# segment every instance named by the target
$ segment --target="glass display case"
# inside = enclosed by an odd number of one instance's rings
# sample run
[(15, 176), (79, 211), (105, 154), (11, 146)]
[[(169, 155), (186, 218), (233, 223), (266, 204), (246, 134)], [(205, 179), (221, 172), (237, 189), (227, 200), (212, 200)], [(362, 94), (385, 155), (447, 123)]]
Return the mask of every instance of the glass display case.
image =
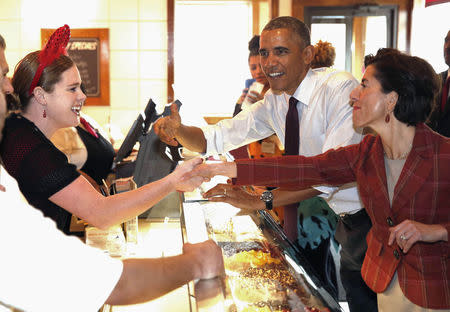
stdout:
[(192, 311), (234, 311), (238, 312), (259, 311), (342, 311), (337, 301), (326, 291), (314, 272), (295, 245), (291, 244), (270, 214), (265, 211), (251, 212), (244, 212), (228, 204), (202, 201), (191, 201), (182, 203), (182, 210), (181, 221), (184, 241), (193, 243), (210, 238), (217, 242), (222, 249), (224, 257), (225, 271), (225, 277), (210, 280), (193, 282), (189, 284), (189, 289)]

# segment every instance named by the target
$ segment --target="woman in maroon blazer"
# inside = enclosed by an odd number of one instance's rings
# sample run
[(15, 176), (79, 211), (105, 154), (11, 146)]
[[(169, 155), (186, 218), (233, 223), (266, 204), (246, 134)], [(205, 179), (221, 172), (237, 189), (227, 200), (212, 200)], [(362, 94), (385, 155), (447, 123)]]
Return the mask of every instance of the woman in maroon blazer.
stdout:
[(373, 226), (367, 237), (368, 248), (361, 272), (368, 286), (378, 293), (379, 311), (421, 311), (425, 309), (450, 309), (450, 274), (448, 233), (450, 228), (450, 140), (434, 132), (423, 123), (429, 114), (439, 87), (436, 75), (430, 65), (422, 59), (406, 55), (391, 49), (380, 49), (377, 54), (366, 58), (366, 70), (360, 86), (351, 93), (354, 127), (371, 127), (379, 136), (367, 135), (360, 144), (329, 151), (314, 157), (290, 156), (279, 158), (267, 158), (255, 160), (240, 160), (233, 163), (207, 165), (197, 168), (196, 173), (206, 176), (220, 174), (235, 178), (232, 182), (239, 185), (266, 185), (293, 188), (304, 188), (314, 185), (338, 185), (357, 180), (361, 198), (371, 219)]

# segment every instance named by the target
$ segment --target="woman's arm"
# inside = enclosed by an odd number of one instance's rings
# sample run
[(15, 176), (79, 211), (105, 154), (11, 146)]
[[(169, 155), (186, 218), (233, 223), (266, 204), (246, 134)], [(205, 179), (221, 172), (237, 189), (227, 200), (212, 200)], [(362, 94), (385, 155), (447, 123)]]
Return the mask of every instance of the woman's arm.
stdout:
[(337, 186), (356, 181), (355, 167), (357, 166), (360, 152), (360, 144), (348, 146), (334, 150), (330, 150), (323, 154), (311, 157), (297, 156), (288, 156), (272, 158), (250, 159), (240, 159), (233, 162), (214, 164), (204, 164), (197, 167), (193, 173), (209, 178), (217, 175), (221, 175), (233, 178), (233, 184), (238, 185), (260, 185), (286, 188), (286, 190), (295, 190), (304, 189), (318, 185), (328, 185)]
[(131, 191), (107, 197), (103, 196), (95, 190), (85, 178), (81, 176), (61, 190), (54, 194), (48, 199), (56, 204), (92, 225), (102, 229), (124, 222), (138, 215), (147, 210), (171, 192), (176, 190), (181, 191), (189, 191), (200, 185), (204, 180), (201, 176), (189, 177), (186, 174), (203, 161), (199, 158), (184, 163), (178, 167), (169, 175), (164, 178)]
[[(265, 189), (261, 188), (248, 188), (244, 186), (237, 186), (229, 184), (219, 184), (203, 194), (203, 197), (213, 202), (225, 202), (242, 209), (255, 210), (262, 210), (266, 208), (265, 203), (259, 198)], [(273, 190), (272, 192), (274, 196), (273, 202), (273, 206), (277, 207), (300, 202), (322, 193), (312, 188), (297, 191), (287, 191), (280, 189)]]

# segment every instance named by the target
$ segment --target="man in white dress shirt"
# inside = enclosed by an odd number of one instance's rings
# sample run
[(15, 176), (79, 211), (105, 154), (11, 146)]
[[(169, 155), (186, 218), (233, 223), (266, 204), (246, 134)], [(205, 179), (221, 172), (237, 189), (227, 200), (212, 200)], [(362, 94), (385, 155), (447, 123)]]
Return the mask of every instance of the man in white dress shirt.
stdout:
[[(359, 143), (363, 135), (354, 131), (352, 120), (352, 109), (349, 104), (349, 94), (358, 84), (352, 75), (346, 72), (323, 68), (313, 70), (309, 69), (314, 55), (314, 50), (310, 43), (309, 29), (304, 23), (293, 17), (279, 17), (270, 21), (261, 33), (260, 42), (260, 59), (261, 65), (269, 81), (271, 88), (266, 94), (263, 100), (252, 105), (249, 110), (241, 112), (232, 119), (224, 120), (215, 125), (200, 128), (183, 125), (176, 107), (172, 105), (172, 115), (158, 120), (154, 127), (161, 139), (171, 145), (181, 144), (191, 150), (209, 154), (222, 153), (266, 137), (275, 133), (281, 142), (285, 142), (285, 127), (290, 97), (298, 100), (297, 107), (299, 123), (299, 155), (310, 156), (320, 154), (329, 149)], [(365, 284), (360, 274), (360, 270), (366, 249), (365, 236), (372, 225), (361, 203), (354, 183), (337, 188), (320, 187), (294, 192), (278, 190), (273, 191), (273, 206), (280, 206), (301, 201), (320, 194), (325, 198), (332, 209), (341, 216), (336, 229), (336, 239), (342, 244), (341, 259), (341, 276), (351, 311), (357, 311), (363, 308), (367, 311), (377, 311), (376, 296)], [(214, 201), (225, 201), (242, 208), (264, 209), (263, 203), (240, 191), (244, 199), (229, 200), (232, 191), (231, 186), (217, 186), (215, 192), (207, 192), (208, 197), (221, 194), (226, 196)], [(285, 230), (290, 238), (295, 241), (294, 237), (287, 232), (286, 224), (289, 220), (285, 219)]]
[[(78, 238), (66, 236), (56, 228), (56, 224), (50, 219), (43, 216), (42, 212), (30, 206), (21, 194), (16, 181), (0, 166), (0, 219), (2, 223), (0, 230), (0, 311), (4, 308), (38, 312), (58, 312), (62, 311), (75, 312), (96, 312), (105, 302), (114, 305), (131, 304), (147, 301), (160, 296), (194, 279), (211, 278), (223, 272), (223, 260), (220, 247), (210, 240), (199, 244), (184, 244), (182, 255), (156, 259), (131, 259), (121, 260), (110, 258), (100, 250), (86, 246)], [(11, 84), (5, 81), (8, 67), (4, 56), (5, 44), (3, 38), (0, 34), (0, 142), (7, 108), (3, 91), (13, 92)]]

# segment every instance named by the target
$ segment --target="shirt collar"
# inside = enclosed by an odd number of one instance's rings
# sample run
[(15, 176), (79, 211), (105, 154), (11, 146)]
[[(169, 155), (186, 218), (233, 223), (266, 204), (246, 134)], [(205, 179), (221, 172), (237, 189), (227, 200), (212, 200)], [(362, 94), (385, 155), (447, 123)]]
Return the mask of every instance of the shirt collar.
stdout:
[[(314, 72), (310, 69), (309, 69), (305, 77), (300, 84), (296, 90), (293, 95), (297, 100), (307, 106), (308, 106), (310, 99), (312, 93), (314, 89), (314, 85), (315, 81), (314, 76)], [(289, 96), (286, 94), (288, 98), (289, 101)]]

